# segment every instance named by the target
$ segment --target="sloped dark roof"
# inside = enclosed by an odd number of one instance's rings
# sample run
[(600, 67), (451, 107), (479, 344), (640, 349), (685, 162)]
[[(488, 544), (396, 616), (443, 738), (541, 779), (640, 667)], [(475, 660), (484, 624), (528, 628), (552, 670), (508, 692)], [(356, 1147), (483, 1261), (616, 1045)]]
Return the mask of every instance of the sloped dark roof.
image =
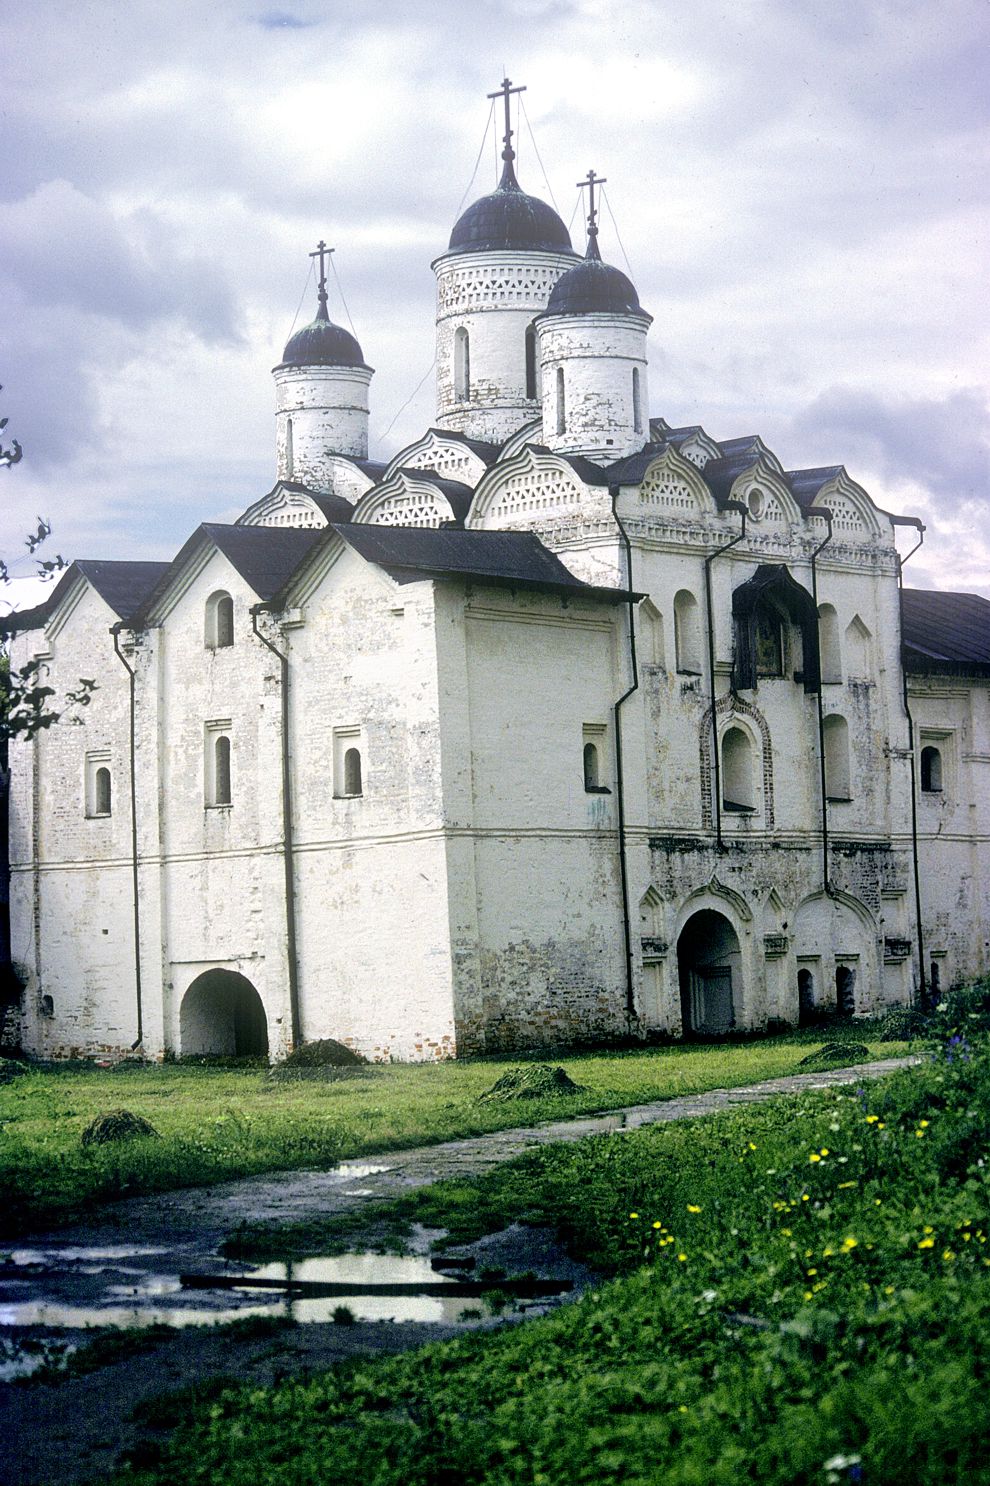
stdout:
[(651, 463), (668, 447), (668, 440), (646, 443), (642, 449), (622, 458), (606, 468), (606, 473), (609, 483), (618, 484), (638, 484)]
[(95, 560), (76, 560), (70, 565), (53, 590), (46, 602), (31, 609), (6, 616), (0, 622), (2, 632), (11, 633), (41, 627), (46, 623), (78, 576), (84, 577), (119, 618), (124, 618), (135, 609), (169, 570), (169, 562)]
[(445, 497), (457, 521), (463, 521), (467, 514), (473, 497), (473, 487), (463, 482), (449, 479), (430, 469), (405, 467), (401, 467), (393, 473), (432, 484)]
[(280, 527), (215, 524), (202, 524), (189, 538), (161, 579), (140, 605), (127, 616), (138, 626), (143, 624), (187, 564), (191, 556), (207, 541), (221, 552), (262, 601), (268, 601), (285, 586), (308, 552), (325, 535), (327, 528), (284, 528)]
[(843, 467), (838, 466), (803, 469), (785, 472), (785, 476), (798, 503), (803, 507), (810, 507), (823, 486), (842, 473)]
[[(729, 498), (732, 486), (740, 475), (752, 467), (757, 454), (750, 448), (744, 447), (731, 453), (708, 461), (700, 472), (720, 507)], [(730, 441), (735, 444), (744, 441)]]
[(605, 469), (583, 456), (566, 454), (560, 451), (553, 451), (549, 447), (536, 443), (528, 443), (526, 447), (539, 454), (550, 455), (569, 465), (584, 483), (591, 485), (609, 485), (609, 475)]
[(462, 432), (431, 426), (427, 432), (443, 439), (464, 445), (489, 465), (495, 462), (501, 445), (492, 442), (469, 437)]
[(354, 464), (370, 477), (377, 482), (384, 474), (388, 467), (388, 464), (384, 462), (368, 460), (353, 459), (350, 461)]
[(955, 669), (975, 670), (977, 674), (990, 674), (990, 601), (980, 595), (905, 588), (903, 592), (903, 624), (902, 637), (906, 667), (913, 671), (938, 670), (946, 665)]
[(310, 491), (309, 497), (321, 512), (329, 524), (350, 521), (354, 505), (343, 497), (334, 494), (326, 495), (317, 495)]
[(591, 586), (576, 578), (533, 532), (348, 524), (333, 528), (340, 537), (364, 559), (382, 568), (399, 583), (425, 579), (456, 580), (588, 597), (610, 603), (627, 602), (630, 595), (623, 590)]

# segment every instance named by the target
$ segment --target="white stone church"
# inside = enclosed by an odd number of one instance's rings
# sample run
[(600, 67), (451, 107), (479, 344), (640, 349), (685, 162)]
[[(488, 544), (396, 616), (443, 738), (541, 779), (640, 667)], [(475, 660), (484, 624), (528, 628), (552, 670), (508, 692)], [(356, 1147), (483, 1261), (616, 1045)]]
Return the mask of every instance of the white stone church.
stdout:
[(285, 1053), (299, 1043), (332, 1036), (373, 1059), (423, 1060), (496, 1051), (792, 1026), (828, 1011), (869, 1016), (990, 968), (990, 601), (901, 587), (902, 558), (924, 533), (917, 519), (888, 513), (840, 466), (792, 470), (757, 437), (673, 426), (650, 412), (647, 342), (651, 321), (628, 277), (600, 259), (592, 173), (587, 251), (579, 256), (558, 214), (516, 182), (505, 83), (506, 131), (502, 183), (463, 212), (435, 260), (437, 392), (435, 424), (386, 464), (368, 458), (370, 367), (355, 337), (329, 320), (321, 244), (318, 309), (275, 366), (276, 485), (230, 525), (200, 525), (172, 562), (77, 561), (43, 607), (15, 620), (13, 664), (37, 658), (57, 691), (91, 675), (99, 684), (82, 727), (58, 725), (10, 748), (11, 932), (23, 1047), (41, 1057)]

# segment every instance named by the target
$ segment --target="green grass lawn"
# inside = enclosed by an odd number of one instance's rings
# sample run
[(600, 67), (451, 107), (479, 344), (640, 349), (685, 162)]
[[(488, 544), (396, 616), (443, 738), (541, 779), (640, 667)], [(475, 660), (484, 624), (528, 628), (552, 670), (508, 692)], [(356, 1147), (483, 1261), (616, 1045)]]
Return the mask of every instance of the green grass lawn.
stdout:
[[(235, 1387), (197, 1407), (154, 1466), (117, 1477), (118, 1486), (252, 1486), (268, 1481), (307, 1486), (352, 1479), (374, 1486), (665, 1486), (839, 1486), (949, 1486), (990, 1480), (990, 1425), (986, 1409), (990, 1324), (990, 1049), (956, 1044), (941, 1049), (921, 1066), (878, 1082), (742, 1108), (711, 1118), (541, 1149), (471, 1182), (448, 1184), (421, 1199), (421, 1211), (469, 1230), (519, 1218), (555, 1222), (575, 1253), (614, 1278), (548, 1318), (395, 1357), (356, 1360), (322, 1376), (288, 1380), (273, 1388)], [(573, 1065), (590, 1081), (591, 1060)]]
[[(108, 1200), (282, 1169), (332, 1166), (337, 1160), (722, 1087), (738, 1086), (793, 1072), (824, 1036), (798, 1035), (751, 1042), (565, 1057), (560, 1062), (585, 1091), (573, 1097), (486, 1104), (476, 1101), (512, 1063), (490, 1060), (373, 1067), (338, 1081), (273, 1082), (263, 1068), (218, 1068), (184, 1065), (67, 1068), (29, 1072), (0, 1087), (0, 1180), (5, 1197), (0, 1214), (0, 1233), (7, 1236), (72, 1220)], [(121, 1106), (148, 1119), (161, 1137), (83, 1149), (80, 1133), (96, 1115)], [(869, 1042), (877, 1057), (903, 1053), (905, 1044)], [(827, 1035), (862, 1038), (862, 1028)]]

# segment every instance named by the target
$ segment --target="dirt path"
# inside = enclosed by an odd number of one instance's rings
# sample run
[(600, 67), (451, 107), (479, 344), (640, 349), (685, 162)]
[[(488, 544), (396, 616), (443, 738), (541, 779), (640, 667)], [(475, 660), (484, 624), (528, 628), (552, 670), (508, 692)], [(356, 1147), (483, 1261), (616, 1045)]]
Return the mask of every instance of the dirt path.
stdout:
[[(205, 1292), (192, 1299), (177, 1285), (179, 1272), (231, 1273), (232, 1266), (217, 1255), (220, 1243), (243, 1222), (287, 1223), (342, 1214), (438, 1180), (478, 1174), (538, 1146), (713, 1114), (787, 1094), (864, 1081), (919, 1061), (901, 1057), (634, 1106), (606, 1114), (557, 1121), (347, 1162), (328, 1172), (288, 1172), (113, 1204), (96, 1221), (23, 1239), (0, 1268), (0, 1333), (16, 1342), (53, 1334), (52, 1323), (60, 1313), (61, 1337), (69, 1315), (90, 1325), (145, 1325), (194, 1307), (200, 1321), (258, 1312), (258, 1295)], [(4, 1486), (83, 1481), (110, 1470), (123, 1449), (146, 1448), (147, 1438), (129, 1418), (138, 1400), (223, 1373), (265, 1384), (285, 1375), (320, 1369), (357, 1352), (393, 1351), (454, 1335), (464, 1328), (445, 1320), (302, 1325), (235, 1342), (201, 1327), (177, 1331), (148, 1351), (113, 1361), (91, 1373), (54, 1384), (0, 1385), (0, 1438), (5, 1442), (0, 1478)], [(547, 1233), (512, 1229), (505, 1235), (492, 1235), (475, 1246), (480, 1259), (516, 1271), (569, 1276), (578, 1291), (594, 1278), (562, 1254)], [(268, 1315), (279, 1315), (280, 1302), (264, 1302)]]

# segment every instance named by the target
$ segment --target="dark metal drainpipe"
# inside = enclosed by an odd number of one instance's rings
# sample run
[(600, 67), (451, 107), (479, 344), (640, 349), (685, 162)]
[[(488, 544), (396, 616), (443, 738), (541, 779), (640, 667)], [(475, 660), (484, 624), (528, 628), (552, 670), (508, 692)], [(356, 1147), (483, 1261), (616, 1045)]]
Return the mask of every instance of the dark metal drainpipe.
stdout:
[[(823, 686), (821, 659), (820, 622), (818, 629), (819, 669), (819, 684), (817, 696), (817, 716), (821, 814), (822, 876), (824, 892), (830, 897), (834, 896), (829, 873), (829, 827), (824, 734)], [(826, 539), (816, 547), (811, 556), (812, 593), (817, 615), (818, 598), (816, 560), (823, 549), (831, 542), (833, 535), (833, 516), (831, 511), (823, 507), (811, 509), (810, 514), (821, 516), (829, 524)]]
[(748, 509), (743, 503), (730, 500), (725, 503), (725, 509), (740, 512), (742, 519), (741, 531), (736, 537), (710, 554), (704, 559), (705, 577), (707, 632), (707, 642), (709, 669), (715, 823), (716, 827), (716, 850), (721, 853), (725, 850), (722, 833), (721, 768), (716, 711), (716, 700), (714, 621), (711, 576), (711, 567), (715, 559), (742, 541), (745, 537)]
[(903, 558), (898, 553), (898, 591), (901, 632), (900, 655), (903, 706), (907, 718), (910, 754), (911, 804), (911, 826), (915, 906), (919, 961), (919, 984), (921, 1009), (928, 1009), (928, 983), (925, 966), (925, 949), (921, 898), (917, 816), (917, 789), (914, 723), (909, 704), (907, 674), (904, 658), (903, 633), (903, 567), (922, 545), (926, 528), (918, 518), (890, 516), (892, 525), (913, 526), (918, 532), (918, 542)]
[(286, 938), (289, 986), (291, 1051), (300, 1045), (301, 1037), (297, 951), (293, 827), (291, 807), (291, 773), (289, 749), (289, 667), (288, 656), (282, 652), (263, 635), (258, 626), (258, 615), (266, 610), (264, 605), (257, 605), (250, 610), (254, 635), (278, 658), (280, 669), (281, 715), (281, 771), (283, 850), (285, 893)]
[(626, 976), (626, 1004), (627, 1032), (631, 1035), (635, 1012), (634, 970), (626, 849), (623, 760), (620, 709), (639, 686), (635, 631), (635, 601), (632, 594), (632, 555), (629, 537), (617, 511), (619, 485), (611, 485), (609, 489), (613, 516), (621, 536), (626, 555), (626, 584), (628, 599), (629, 652), (632, 676), (631, 684), (613, 706), (616, 754), (616, 794)]
[(143, 1041), (143, 1010), (142, 997), (138, 833), (136, 787), (136, 672), (126, 659), (120, 647), (120, 632), (123, 626), (119, 623), (111, 627), (115, 653), (129, 675), (129, 771), (131, 835), (132, 882), (134, 950), (134, 970), (137, 1036), (131, 1047), (132, 1051), (138, 1050)]

